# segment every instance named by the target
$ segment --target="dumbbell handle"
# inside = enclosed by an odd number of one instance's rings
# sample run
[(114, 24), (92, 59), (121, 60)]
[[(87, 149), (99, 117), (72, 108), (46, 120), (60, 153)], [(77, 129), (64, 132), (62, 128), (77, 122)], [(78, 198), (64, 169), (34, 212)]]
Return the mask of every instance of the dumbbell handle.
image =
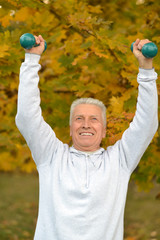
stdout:
[[(143, 55), (147, 58), (152, 58), (156, 56), (158, 51), (158, 49), (155, 43), (151, 42), (144, 44), (141, 51)], [(135, 43), (134, 41), (131, 45), (131, 50), (133, 53), (133, 44)]]
[[(40, 45), (38, 44), (36, 44), (36, 40), (33, 34), (27, 33), (23, 34), (20, 38), (20, 43), (23, 48), (27, 49), (31, 49), (32, 47), (36, 47)], [(47, 44), (45, 40), (45, 45), (44, 52), (47, 48)]]

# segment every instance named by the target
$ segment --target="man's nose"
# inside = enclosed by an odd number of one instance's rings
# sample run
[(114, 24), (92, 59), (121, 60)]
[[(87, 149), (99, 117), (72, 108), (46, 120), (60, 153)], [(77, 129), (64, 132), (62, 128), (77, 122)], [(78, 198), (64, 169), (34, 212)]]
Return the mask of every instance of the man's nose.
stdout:
[(83, 124), (83, 128), (90, 128), (90, 123), (89, 119), (84, 119)]

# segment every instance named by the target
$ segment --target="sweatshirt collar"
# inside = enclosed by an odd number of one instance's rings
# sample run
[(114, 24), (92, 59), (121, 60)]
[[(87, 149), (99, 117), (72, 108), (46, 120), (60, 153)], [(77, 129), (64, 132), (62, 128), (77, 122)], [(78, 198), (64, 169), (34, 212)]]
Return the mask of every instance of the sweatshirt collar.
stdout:
[(75, 149), (73, 145), (71, 148), (70, 146), (70, 151), (71, 153), (75, 153), (81, 155), (92, 155), (90, 154), (94, 155), (98, 155), (102, 153), (103, 151), (104, 153), (104, 148), (101, 148), (95, 151), (91, 152), (87, 152), (78, 150), (76, 148)]

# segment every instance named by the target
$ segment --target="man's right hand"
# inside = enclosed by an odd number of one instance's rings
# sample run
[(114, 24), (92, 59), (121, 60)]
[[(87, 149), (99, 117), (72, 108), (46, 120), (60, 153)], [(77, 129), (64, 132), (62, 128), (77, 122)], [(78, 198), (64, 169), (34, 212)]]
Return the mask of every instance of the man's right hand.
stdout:
[(142, 39), (144, 40), (137, 39), (133, 45), (133, 52), (139, 63), (139, 67), (145, 69), (152, 69), (152, 66), (153, 58), (147, 58), (144, 56), (143, 55), (141, 51), (144, 44), (145, 44), (150, 42), (152, 42), (147, 39)]
[(41, 35), (37, 36), (34, 35), (36, 42), (36, 44), (39, 44), (39, 46), (31, 48), (32, 49), (25, 49), (25, 52), (28, 53), (41, 55), (43, 53), (45, 46), (45, 41)]

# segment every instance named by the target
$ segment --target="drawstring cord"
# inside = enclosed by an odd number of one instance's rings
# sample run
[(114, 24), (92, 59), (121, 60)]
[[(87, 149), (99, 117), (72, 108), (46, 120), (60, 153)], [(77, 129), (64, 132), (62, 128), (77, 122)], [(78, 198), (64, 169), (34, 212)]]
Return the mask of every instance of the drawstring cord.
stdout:
[(87, 154), (85, 158), (86, 168), (86, 188), (90, 187), (89, 186), (89, 165), (88, 160), (88, 156)]

